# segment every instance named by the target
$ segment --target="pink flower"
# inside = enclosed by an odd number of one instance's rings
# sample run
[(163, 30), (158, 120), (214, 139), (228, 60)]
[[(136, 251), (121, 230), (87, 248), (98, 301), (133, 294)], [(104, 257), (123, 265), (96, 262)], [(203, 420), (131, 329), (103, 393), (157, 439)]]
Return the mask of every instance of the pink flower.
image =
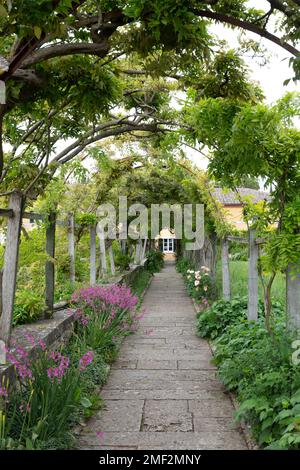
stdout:
[(31, 333), (25, 333), (24, 337), (25, 335), (25, 337), (32, 346), (36, 346), (36, 341), (34, 337)]
[(99, 439), (103, 439), (103, 438), (105, 434), (104, 432), (98, 431), (97, 433), (96, 431), (96, 435)]
[(92, 351), (88, 351), (80, 358), (79, 363), (79, 367), (80, 371), (84, 371), (89, 364), (94, 360), (94, 352)]
[(33, 375), (31, 370), (28, 366), (27, 364), (17, 364), (16, 367), (18, 375), (21, 380), (23, 380), (27, 378), (32, 379)]
[(130, 310), (137, 304), (138, 300), (137, 296), (132, 295), (130, 288), (125, 285), (114, 285), (109, 287), (95, 286), (78, 290), (72, 296), (72, 302), (78, 305), (91, 307), (94, 312), (100, 312), (107, 311), (108, 307), (112, 312), (114, 316), (114, 310)]
[(60, 383), (70, 365), (70, 361), (68, 357), (60, 355), (62, 354), (58, 352), (52, 352), (51, 351), (50, 356), (53, 360), (58, 366), (54, 367), (49, 367), (47, 370), (47, 375), (50, 381), (53, 383), (56, 378), (59, 384)]
[(46, 349), (46, 345), (43, 340), (39, 339), (39, 345), (44, 352)]
[(0, 387), (0, 397), (8, 398), (6, 397), (8, 397), (8, 393), (7, 389), (1, 386)]

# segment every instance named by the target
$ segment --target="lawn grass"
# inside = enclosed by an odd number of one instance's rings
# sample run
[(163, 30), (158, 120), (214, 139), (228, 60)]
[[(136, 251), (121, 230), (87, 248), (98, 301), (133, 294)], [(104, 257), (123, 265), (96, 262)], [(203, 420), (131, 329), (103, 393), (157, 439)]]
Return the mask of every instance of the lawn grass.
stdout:
[[(230, 261), (231, 290), (232, 297), (239, 295), (242, 296), (247, 296), (248, 276), (248, 261)], [(279, 272), (276, 277), (273, 284), (272, 293), (272, 299), (275, 301), (280, 301), (285, 307), (286, 299), (285, 276)], [(222, 294), (222, 279), (221, 262), (218, 262), (217, 269), (217, 292), (219, 298)], [(262, 286), (260, 281), (259, 284), (259, 293), (262, 300)]]

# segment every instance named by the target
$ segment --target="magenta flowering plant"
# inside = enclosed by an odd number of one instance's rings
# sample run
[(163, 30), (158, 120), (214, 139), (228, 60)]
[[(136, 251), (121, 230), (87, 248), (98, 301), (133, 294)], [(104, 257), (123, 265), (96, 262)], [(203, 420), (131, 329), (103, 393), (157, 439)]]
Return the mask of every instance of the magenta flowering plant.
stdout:
[(81, 289), (75, 292), (72, 297), (72, 302), (75, 308), (75, 318), (77, 325), (76, 329), (78, 336), (85, 345), (91, 349), (100, 351), (107, 358), (115, 351), (122, 338), (132, 330), (136, 315), (135, 308), (137, 304), (138, 300), (137, 296), (133, 295), (129, 287), (125, 285), (115, 285), (111, 286), (98, 286)]
[(100, 314), (108, 311), (115, 312), (134, 309), (138, 301), (137, 296), (133, 295), (129, 287), (125, 285), (118, 285), (116, 284), (111, 286), (96, 286), (80, 289), (73, 294), (71, 300), (73, 304), (87, 312), (91, 310), (95, 313)]
[[(59, 351), (49, 351), (42, 340), (36, 340), (32, 335), (28, 335), (27, 339), (35, 348), (34, 356), (30, 358), (26, 347), (14, 343), (12, 349), (7, 351), (7, 358), (14, 366), (19, 385), (9, 396), (6, 388), (0, 387), (0, 400), (5, 400), (5, 410), (2, 410), (3, 416), (8, 416), (3, 434), (3, 442), (7, 442), (7, 437), (20, 444), (21, 448), (29, 443), (28, 436), (35, 435), (35, 441), (44, 441), (62, 436), (69, 425), (71, 415), (81, 404), (82, 399), (81, 392), (81, 375), (92, 362), (94, 358), (93, 351), (89, 350), (82, 355), (79, 359), (75, 357), (71, 359), (69, 356)], [(39, 444), (30, 441), (34, 449)], [(7, 444), (2, 444), (2, 448), (6, 448)]]
[(84, 371), (91, 362), (93, 362), (95, 356), (93, 351), (87, 351), (79, 360), (79, 369), (80, 371)]

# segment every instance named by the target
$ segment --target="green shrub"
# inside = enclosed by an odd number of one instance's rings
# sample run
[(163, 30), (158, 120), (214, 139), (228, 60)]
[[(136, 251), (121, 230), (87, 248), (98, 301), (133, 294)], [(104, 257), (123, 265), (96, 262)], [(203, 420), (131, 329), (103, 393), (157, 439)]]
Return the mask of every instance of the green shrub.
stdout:
[(230, 242), (229, 247), (229, 256), (232, 261), (248, 261), (248, 255), (249, 257), (248, 250), (248, 246), (245, 244), (243, 244), (235, 242)]
[(131, 261), (131, 258), (129, 254), (121, 253), (123, 252), (119, 251), (115, 253), (114, 258), (115, 263), (116, 267), (120, 268), (121, 272), (122, 271), (129, 269), (129, 265)]
[(176, 267), (177, 271), (183, 274), (187, 272), (188, 269), (194, 269), (194, 265), (186, 258), (185, 257), (181, 257), (176, 260)]
[(280, 303), (275, 303), (273, 307), (272, 330), (272, 335), (265, 329), (263, 313), (263, 305), (260, 304), (258, 322), (247, 322), (247, 299), (237, 298), (232, 301), (219, 301), (214, 304), (211, 309), (198, 315), (198, 330), (201, 335), (214, 339), (214, 362), (219, 366), (219, 376), (226, 388), (235, 392), (240, 405), (237, 415), (238, 420), (243, 419), (250, 425), (254, 437), (258, 442), (260, 446), (272, 449), (300, 449), (300, 367), (292, 364), (292, 355), (293, 351), (291, 344), (294, 338), (286, 330), (285, 313)]
[[(220, 365), (220, 378), (227, 387), (236, 391), (240, 407), (237, 414), (237, 419), (245, 419), (251, 426), (253, 435), (261, 446), (271, 448), (279, 448), (283, 449), (300, 448), (300, 430), (299, 426), (300, 420), (300, 367), (291, 363), (292, 352), (291, 339), (282, 326), (272, 339), (262, 327), (250, 328), (245, 322), (244, 329), (244, 335), (248, 340), (248, 347), (238, 348), (233, 338), (238, 337), (238, 342), (241, 343), (241, 331), (228, 329), (222, 340), (224, 349), (225, 342), (229, 341), (227, 348), (227, 357)], [(221, 353), (217, 345), (217, 356), (223, 355), (225, 350)], [(234, 344), (234, 348), (231, 348), (231, 340)]]
[(17, 290), (14, 308), (13, 322), (13, 326), (22, 324), (31, 323), (35, 321), (42, 315), (45, 308), (44, 300), (41, 298), (40, 294), (28, 289)]
[(211, 277), (209, 272), (209, 268), (202, 266), (199, 270), (195, 271), (191, 269), (187, 270), (184, 274), (184, 279), (189, 293), (195, 300), (201, 304), (206, 307), (208, 306), (208, 299), (211, 299), (212, 295), (212, 282)]
[(164, 256), (162, 252), (158, 250), (150, 250), (147, 254), (147, 258), (146, 267), (148, 271), (152, 273), (159, 272), (161, 269), (164, 263)]
[(222, 300), (217, 301), (208, 309), (198, 314), (197, 323), (197, 329), (199, 336), (206, 338), (215, 339), (224, 332), (227, 326), (245, 319), (247, 315), (247, 298), (237, 298), (230, 301)]

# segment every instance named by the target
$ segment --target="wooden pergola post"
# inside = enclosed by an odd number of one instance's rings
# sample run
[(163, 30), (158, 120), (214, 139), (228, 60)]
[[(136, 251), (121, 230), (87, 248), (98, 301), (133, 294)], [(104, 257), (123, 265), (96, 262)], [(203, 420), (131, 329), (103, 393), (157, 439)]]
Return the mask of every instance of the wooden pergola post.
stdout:
[(135, 255), (134, 262), (135, 264), (139, 265), (141, 261), (142, 242), (142, 241), (143, 240), (139, 239), (137, 244), (136, 245)]
[(288, 267), (286, 274), (286, 294), (287, 316), (288, 328), (291, 330), (300, 330), (300, 265), (290, 264)]
[(0, 320), (0, 338), (5, 344), (9, 344), (12, 326), (14, 305), (16, 285), (18, 264), (19, 245), (22, 222), (22, 217), (24, 202), (24, 198), (22, 194), (18, 192), (13, 192), (10, 197), (9, 204), (9, 210), (12, 211), (12, 216), (8, 218), (6, 244), (4, 258), (4, 263), (2, 285), (2, 312)]
[(226, 300), (230, 300), (231, 294), (230, 278), (229, 261), (229, 249), (228, 242), (227, 238), (225, 238), (221, 240), (221, 248), (222, 270), (222, 284), (223, 298)]
[(248, 314), (247, 318), (251, 321), (258, 321), (258, 283), (259, 279), (258, 272), (258, 262), (259, 250), (258, 246), (256, 242), (256, 234), (255, 230), (250, 229), (249, 234), (249, 249), (248, 272)]
[(45, 303), (46, 305), (45, 318), (51, 318), (53, 314), (54, 299), (55, 281), (55, 267), (54, 263), (55, 253), (55, 242), (56, 220), (56, 214), (53, 212), (48, 215), (48, 221), (46, 229), (46, 252), (49, 258), (46, 262), (45, 267)]
[(144, 241), (142, 251), (141, 260), (142, 262), (145, 258), (147, 246), (148, 240), (148, 238), (145, 238)]
[(95, 286), (96, 282), (96, 227), (97, 226), (94, 225), (90, 226), (90, 284)]
[(68, 239), (68, 243), (70, 262), (70, 281), (72, 285), (75, 284), (75, 237), (74, 228), (75, 230), (74, 215), (69, 213)]
[(115, 273), (115, 267), (114, 256), (112, 243), (111, 243), (108, 249), (110, 262), (110, 267), (111, 273), (114, 277)]
[(99, 241), (100, 253), (101, 265), (102, 273), (105, 274), (107, 273), (107, 269), (106, 252), (106, 246), (105, 242), (104, 231), (102, 230), (100, 231), (98, 231)]

